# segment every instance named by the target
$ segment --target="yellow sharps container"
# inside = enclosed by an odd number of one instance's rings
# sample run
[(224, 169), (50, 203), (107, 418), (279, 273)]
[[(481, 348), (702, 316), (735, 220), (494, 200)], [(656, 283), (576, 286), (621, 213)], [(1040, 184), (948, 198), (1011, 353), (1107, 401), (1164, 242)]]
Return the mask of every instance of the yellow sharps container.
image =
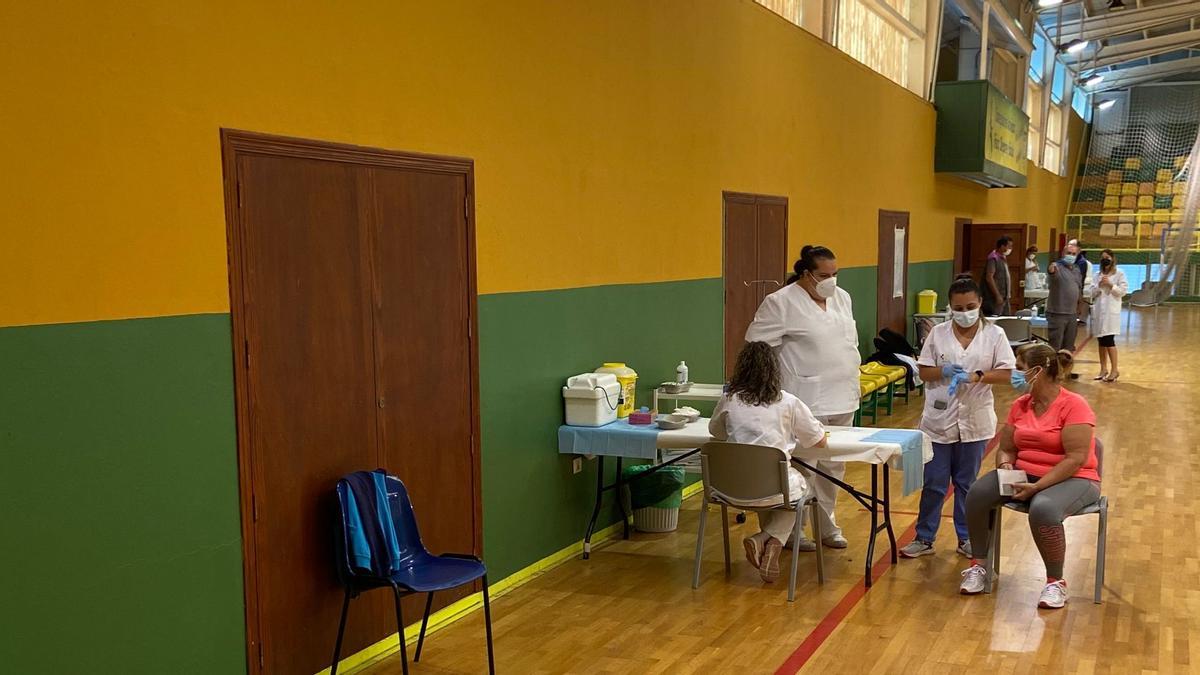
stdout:
[(637, 374), (634, 370), (619, 362), (607, 362), (594, 372), (599, 373), (610, 373), (616, 376), (622, 392), (622, 401), (617, 410), (618, 419), (626, 419), (635, 408), (635, 398)]
[(918, 292), (918, 314), (936, 314), (937, 292), (927, 289)]

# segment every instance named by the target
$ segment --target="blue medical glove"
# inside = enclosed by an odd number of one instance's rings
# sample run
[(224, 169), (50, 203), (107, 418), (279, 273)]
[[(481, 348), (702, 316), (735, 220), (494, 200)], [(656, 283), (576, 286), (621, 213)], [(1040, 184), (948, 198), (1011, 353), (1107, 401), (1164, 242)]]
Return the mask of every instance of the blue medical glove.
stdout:
[(958, 364), (946, 363), (941, 368), (942, 379), (950, 379), (956, 374), (965, 372), (962, 366)]
[(969, 375), (960, 368), (959, 370), (952, 375), (948, 389), (948, 396), (954, 396), (959, 386), (969, 380)]

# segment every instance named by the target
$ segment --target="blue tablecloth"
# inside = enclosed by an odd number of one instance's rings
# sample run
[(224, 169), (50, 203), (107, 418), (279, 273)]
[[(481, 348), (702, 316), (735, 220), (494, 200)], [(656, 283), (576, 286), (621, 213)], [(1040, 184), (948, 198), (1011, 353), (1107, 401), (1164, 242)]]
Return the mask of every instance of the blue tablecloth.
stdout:
[(656, 425), (631, 425), (625, 418), (601, 427), (561, 426), (558, 431), (559, 454), (581, 454), (613, 456), (653, 460), (657, 458), (657, 438), (660, 431)]
[(886, 443), (894, 443), (900, 445), (902, 449), (903, 487), (903, 494), (908, 495), (923, 487), (923, 457), (924, 435), (921, 431), (914, 430), (883, 429), (861, 439), (865, 442)]

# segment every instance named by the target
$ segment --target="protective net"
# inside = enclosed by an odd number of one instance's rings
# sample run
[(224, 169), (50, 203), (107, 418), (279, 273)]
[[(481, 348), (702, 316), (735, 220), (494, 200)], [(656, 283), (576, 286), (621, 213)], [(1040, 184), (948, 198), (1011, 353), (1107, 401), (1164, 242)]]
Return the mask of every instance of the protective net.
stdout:
[(1083, 163), (1066, 224), (1066, 231), (1086, 249), (1113, 248), (1130, 281), (1134, 304), (1156, 304), (1173, 297), (1200, 299), (1200, 243), (1195, 232), (1200, 185), (1194, 170), (1200, 113), (1200, 84), (1137, 86), (1122, 94), (1109, 97), (1113, 107), (1096, 113), (1087, 156)]

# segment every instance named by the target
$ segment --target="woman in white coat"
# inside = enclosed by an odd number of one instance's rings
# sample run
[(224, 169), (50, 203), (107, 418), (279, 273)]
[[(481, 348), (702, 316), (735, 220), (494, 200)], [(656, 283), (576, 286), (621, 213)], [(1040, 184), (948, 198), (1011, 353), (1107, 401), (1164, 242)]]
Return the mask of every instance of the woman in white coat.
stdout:
[[(777, 448), (786, 458), (794, 447), (826, 447), (825, 429), (798, 398), (782, 389), (781, 369), (777, 355), (770, 346), (762, 342), (749, 342), (740, 352), (728, 389), (716, 406), (709, 425), (710, 433), (715, 440)], [(727, 498), (731, 503), (757, 510), (761, 531), (743, 540), (748, 561), (759, 570), (763, 581), (772, 582), (779, 576), (781, 548), (794, 530), (796, 512), (773, 509), (779, 504), (778, 498), (761, 502), (745, 502)], [(789, 492), (792, 498), (803, 502), (807, 487), (806, 481), (797, 469), (789, 466)]]
[(1100, 267), (1100, 276), (1092, 278), (1088, 286), (1088, 295), (1093, 298), (1092, 319), (1092, 333), (1097, 339), (1101, 369), (1095, 380), (1114, 383), (1119, 377), (1118, 358), (1115, 338), (1120, 332), (1120, 323), (1122, 299), (1128, 292), (1128, 284), (1125, 273), (1118, 268), (1115, 255), (1111, 249), (1104, 249), (1101, 254)]
[[(824, 246), (805, 246), (786, 285), (765, 298), (746, 334), (747, 342), (763, 341), (778, 351), (781, 366), (783, 389), (799, 398), (824, 426), (851, 426), (860, 401), (858, 336), (849, 293), (837, 287), (838, 266), (834, 253)], [(835, 509), (838, 487), (822, 477), (811, 481), (819, 503), (824, 546), (845, 549), (847, 542), (836, 522)], [(821, 471), (840, 480), (845, 474), (845, 463), (820, 461), (816, 464)], [(817, 543), (807, 538), (791, 543), (796, 551), (814, 551)]]

